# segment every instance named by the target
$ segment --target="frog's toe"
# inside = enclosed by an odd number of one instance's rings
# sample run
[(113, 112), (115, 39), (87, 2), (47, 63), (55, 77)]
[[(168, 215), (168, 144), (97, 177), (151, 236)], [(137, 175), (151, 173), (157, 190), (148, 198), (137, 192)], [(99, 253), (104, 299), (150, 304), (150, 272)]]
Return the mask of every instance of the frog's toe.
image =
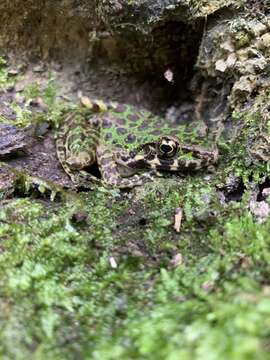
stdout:
[(75, 155), (71, 155), (66, 159), (66, 163), (70, 166), (70, 168), (79, 170), (90, 166), (94, 163), (95, 159), (95, 155), (91, 152), (83, 151), (85, 152), (81, 152)]
[(85, 171), (77, 171), (79, 172), (74, 172), (69, 174), (70, 177), (76, 189), (81, 188), (87, 189), (91, 189), (93, 188), (93, 184), (100, 184), (101, 180), (95, 176)]
[(112, 173), (109, 177), (105, 176), (104, 175), (104, 180), (103, 182), (105, 186), (111, 186), (121, 188), (123, 189), (132, 188), (136, 186), (140, 186), (147, 182), (152, 181), (154, 178), (152, 173), (145, 173), (138, 175), (136, 174), (129, 178), (123, 178), (119, 176), (115, 175), (113, 177)]

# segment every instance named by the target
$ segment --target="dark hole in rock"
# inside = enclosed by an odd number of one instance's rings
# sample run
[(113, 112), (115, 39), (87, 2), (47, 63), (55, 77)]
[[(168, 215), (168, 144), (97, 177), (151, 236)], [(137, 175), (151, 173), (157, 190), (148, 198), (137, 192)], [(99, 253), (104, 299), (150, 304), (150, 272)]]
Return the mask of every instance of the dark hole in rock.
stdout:
[(227, 203), (233, 201), (240, 202), (246, 189), (246, 188), (242, 179), (239, 179), (239, 180), (236, 185), (232, 188), (224, 188), (223, 191), (225, 198), (225, 200)]
[(266, 178), (264, 182), (263, 183), (259, 185), (259, 191), (257, 195), (257, 199), (256, 199), (258, 202), (263, 201), (270, 195), (270, 178)]
[(147, 219), (145, 218), (141, 218), (138, 223), (139, 223), (139, 225), (143, 226), (147, 225)]
[(8, 160), (21, 159), (25, 158), (28, 154), (27, 149), (18, 149), (18, 150), (13, 152), (13, 153), (3, 155), (0, 155), (0, 161), (4, 160), (4, 161)]
[[(203, 34), (203, 20), (198, 20), (196, 24), (191, 25), (183, 23), (179, 21), (169, 21), (156, 27), (148, 34), (137, 33), (123, 34), (116, 36), (112, 39), (105, 39), (97, 43), (94, 50), (95, 55), (93, 61), (97, 67), (105, 63), (109, 66), (115, 63), (124, 69), (126, 73), (137, 79), (138, 85), (143, 84), (145, 88), (145, 96), (148, 98), (153, 110), (174, 104), (175, 102), (180, 103), (186, 101), (190, 101), (191, 93), (189, 86), (194, 73), (194, 68), (199, 50), (200, 44)], [(110, 47), (111, 41), (115, 44), (113, 54)]]

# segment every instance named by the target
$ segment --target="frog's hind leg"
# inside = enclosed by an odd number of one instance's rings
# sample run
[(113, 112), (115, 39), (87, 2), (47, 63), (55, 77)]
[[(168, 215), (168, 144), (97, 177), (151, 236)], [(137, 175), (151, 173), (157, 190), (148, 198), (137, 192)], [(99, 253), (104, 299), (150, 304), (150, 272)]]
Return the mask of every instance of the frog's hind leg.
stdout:
[(98, 124), (90, 124), (86, 125), (85, 121), (81, 122), (77, 121), (78, 122), (73, 121), (74, 114), (71, 114), (66, 123), (58, 133), (56, 144), (56, 149), (58, 158), (65, 172), (68, 174), (75, 186), (77, 186), (89, 188), (93, 182), (100, 182), (100, 179), (84, 170), (96, 162), (96, 148), (99, 137), (99, 128)]
[(134, 188), (132, 187), (143, 185), (145, 182), (153, 180), (152, 174), (150, 172), (137, 175), (138, 174), (133, 175), (128, 178), (122, 177), (118, 169), (118, 166), (113, 157), (113, 155), (109, 149), (105, 146), (99, 145), (97, 148), (97, 159), (99, 167), (102, 177), (104, 185), (110, 186), (114, 186), (120, 188)]

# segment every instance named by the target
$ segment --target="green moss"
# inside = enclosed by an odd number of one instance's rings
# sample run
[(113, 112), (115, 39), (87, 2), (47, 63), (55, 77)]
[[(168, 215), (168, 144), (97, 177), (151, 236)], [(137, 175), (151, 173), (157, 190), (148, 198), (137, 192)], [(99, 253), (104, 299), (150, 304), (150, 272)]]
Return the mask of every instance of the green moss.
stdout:
[(12, 87), (19, 78), (19, 76), (13, 76), (15, 75), (10, 76), (8, 72), (7, 66), (7, 62), (4, 58), (0, 56), (0, 90), (4, 90), (9, 87)]
[[(122, 359), (192, 360), (201, 359), (267, 359), (270, 339), (269, 326), (270, 305), (269, 301), (270, 219), (260, 225), (247, 210), (253, 182), (260, 183), (269, 172), (266, 162), (250, 162), (249, 146), (256, 144), (258, 134), (270, 128), (261, 115), (267, 104), (267, 98), (258, 98), (246, 112), (235, 108), (232, 121), (241, 131), (241, 136), (232, 139), (220, 139), (220, 160), (215, 174), (201, 173), (178, 176), (169, 175), (129, 192), (98, 187), (91, 191), (78, 194), (61, 191), (51, 185), (49, 192), (45, 183), (34, 183), (40, 190), (34, 192), (29, 177), (22, 176), (14, 198), (0, 201), (0, 356), (5, 359)], [(47, 121), (51, 121), (56, 128), (66, 104), (55, 104), (56, 88), (53, 79), (49, 77), (47, 86), (43, 90), (34, 84), (24, 90), (28, 100), (41, 95), (49, 108)], [(219, 190), (229, 173), (234, 173), (243, 179), (246, 191), (242, 199), (221, 204)], [(178, 234), (174, 229), (175, 209), (183, 208), (182, 226)], [(177, 253), (182, 255), (182, 263), (173, 268), (172, 260)], [(84, 220), (78, 221), (75, 216), (79, 211), (84, 213)], [(52, 191), (59, 195), (50, 203), (49, 195)]]
[(249, 45), (250, 41), (250, 39), (249, 34), (245, 33), (242, 33), (240, 32), (236, 34), (234, 38), (236, 48), (239, 49), (248, 45)]
[[(267, 315), (270, 311), (267, 289), (263, 284), (268, 275), (270, 222), (260, 225), (256, 224), (244, 206), (232, 204), (224, 210), (218, 204), (213, 193), (213, 183), (196, 176), (169, 183), (161, 179), (159, 185), (149, 184), (146, 198), (128, 198), (117, 191), (100, 190), (80, 195), (77, 202), (71, 199), (47, 206), (46, 202), (32, 199), (19, 199), (3, 204), (0, 214), (0, 230), (1, 244), (0, 265), (1, 283), (0, 352), (2, 356), (21, 358), (31, 357), (40, 359), (47, 358), (71, 359), (78, 356), (101, 359), (154, 359), (174, 358), (195, 359), (207, 358), (210, 352), (213, 359), (225, 359), (230, 358), (245, 359), (259, 353), (262, 359), (267, 352), (262, 347), (269, 337)], [(184, 208), (185, 218), (179, 235), (173, 229), (174, 209), (179, 206)], [(201, 215), (207, 199), (207, 208), (220, 212), (214, 223), (206, 225)], [(184, 263), (174, 270), (168, 266), (173, 253), (182, 252)], [(80, 225), (74, 223), (73, 214), (79, 210), (88, 212), (88, 221)], [(110, 264), (109, 257), (116, 259), (117, 268), (113, 269)]]
[[(205, 179), (204, 173), (178, 178), (159, 179), (132, 193), (122, 193), (118, 190), (108, 190), (101, 187), (91, 192), (73, 196), (62, 197), (51, 204), (45, 199), (26, 198), (3, 202), (0, 211), (0, 234), (1, 242), (0, 265), (1, 293), (0, 310), (0, 353), (2, 357), (24, 359), (73, 359), (78, 357), (96, 359), (210, 359), (238, 359), (267, 358), (267, 344), (269, 340), (268, 319), (270, 308), (267, 281), (269, 274), (269, 241), (270, 220), (259, 226), (246, 209), (248, 198), (221, 206), (216, 191), (216, 185), (222, 178), (222, 171)], [(179, 206), (185, 211), (180, 233), (176, 233), (173, 227), (175, 210)], [(182, 253), (183, 263), (174, 270), (169, 264), (176, 253)], [(240, 162), (221, 162), (220, 166), (227, 171), (240, 169)], [(83, 211), (89, 216), (85, 222), (77, 223), (74, 219), (74, 212)], [(248, 126), (258, 126), (254, 116), (247, 121)], [(240, 174), (243, 178), (246, 170), (242, 162)], [(111, 258), (117, 263), (117, 268), (112, 268)]]

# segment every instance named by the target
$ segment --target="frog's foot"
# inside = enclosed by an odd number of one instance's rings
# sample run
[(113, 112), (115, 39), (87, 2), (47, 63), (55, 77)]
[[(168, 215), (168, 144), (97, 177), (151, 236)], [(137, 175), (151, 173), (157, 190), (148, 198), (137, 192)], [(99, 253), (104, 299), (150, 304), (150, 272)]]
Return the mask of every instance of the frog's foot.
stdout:
[[(123, 171), (121, 172), (118, 166), (113, 157), (113, 155), (107, 147), (101, 145), (97, 147), (97, 156), (99, 168), (102, 176), (103, 181), (102, 181), (105, 186), (112, 186), (120, 188), (132, 188), (136, 186), (140, 186), (149, 181), (153, 180), (153, 172), (146, 172), (138, 175), (138, 174), (133, 175), (127, 178), (123, 176)], [(128, 172), (125, 173), (128, 174)]]
[(100, 184), (101, 180), (93, 175), (83, 170), (77, 171), (68, 169), (68, 174), (73, 184), (73, 187), (76, 189), (81, 188), (88, 189), (92, 189), (94, 183), (95, 184)]
[(205, 149), (199, 146), (193, 145), (187, 146), (189, 145), (183, 145), (182, 148), (183, 151), (188, 153), (189, 151), (196, 158), (195, 160), (200, 168), (201, 167), (211, 165), (217, 162), (218, 160), (219, 155), (219, 151), (217, 147), (216, 146), (211, 149)]
[(64, 157), (64, 154), (61, 158), (59, 155), (59, 151), (58, 153), (58, 157), (63, 168), (65, 172), (69, 177), (73, 184), (72, 188), (76, 189), (79, 188), (91, 189), (93, 184), (93, 183), (97, 183), (101, 181), (99, 179), (93, 175), (82, 169), (80, 169), (72, 168), (69, 164)]
[(153, 180), (152, 174), (150, 173), (144, 173), (139, 175), (136, 174), (129, 178), (123, 178), (120, 176), (116, 174), (112, 174), (111, 173), (109, 177), (104, 176), (103, 183), (106, 186), (112, 186), (117, 187), (121, 189), (125, 189), (132, 188), (136, 186), (140, 186), (149, 181)]

